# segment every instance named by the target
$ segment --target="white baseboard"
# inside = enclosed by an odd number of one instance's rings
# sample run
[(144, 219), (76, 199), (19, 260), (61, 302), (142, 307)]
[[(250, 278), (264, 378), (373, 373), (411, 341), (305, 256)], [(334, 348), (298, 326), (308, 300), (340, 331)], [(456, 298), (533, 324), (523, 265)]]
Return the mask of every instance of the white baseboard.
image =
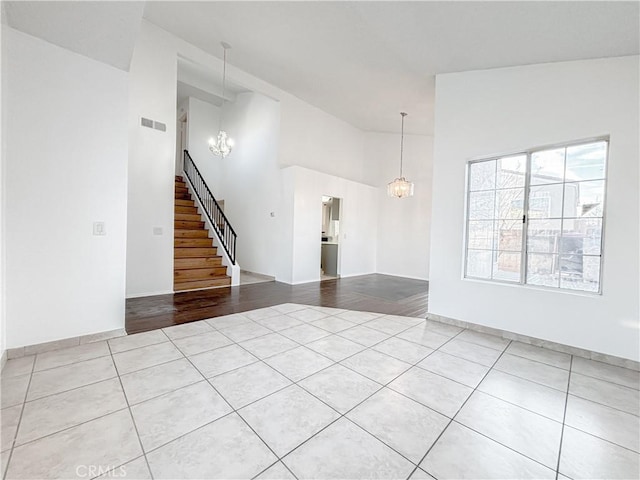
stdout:
[(378, 271), (380, 272), (376, 272), (376, 274), (395, 277), (400, 278), (404, 278), (422, 281), (429, 281), (429, 279), (425, 277), (420, 277), (405, 275), (401, 275), (396, 273), (392, 273), (382, 272)]
[(73, 337), (42, 343), (7, 349), (4, 353), (8, 359), (13, 359), (45, 352), (56, 350), (63, 348), (101, 341), (126, 335), (126, 330), (123, 328), (114, 330)]
[(640, 371), (640, 362), (633, 360), (596, 352), (551, 341), (498, 329), (451, 318), (436, 314), (431, 313), (427, 313), (427, 319), (476, 331), (493, 335), (499, 336), (506, 339), (528, 344), (535, 346), (542, 347), (559, 352), (597, 361), (615, 366), (631, 369), (636, 371)]
[(172, 290), (165, 290), (163, 291), (150, 292), (142, 293), (130, 294), (125, 296), (126, 299), (139, 298), (143, 297), (156, 296), (170, 294), (176, 293)]

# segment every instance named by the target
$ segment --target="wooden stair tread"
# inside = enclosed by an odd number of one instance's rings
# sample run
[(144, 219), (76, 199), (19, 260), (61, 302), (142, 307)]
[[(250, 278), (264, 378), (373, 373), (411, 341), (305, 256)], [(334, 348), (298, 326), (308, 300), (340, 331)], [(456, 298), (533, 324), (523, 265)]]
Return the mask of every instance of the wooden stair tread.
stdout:
[(193, 247), (212, 247), (212, 239), (208, 238), (174, 238), (174, 248)]
[(176, 270), (174, 272), (174, 283), (182, 283), (186, 281), (204, 280), (209, 279), (222, 278), (226, 277), (227, 266), (220, 266), (204, 268), (199, 268)]
[(177, 213), (173, 216), (175, 216), (175, 221), (190, 221), (194, 222), (202, 221), (200, 215), (198, 214), (187, 214)]
[(179, 291), (229, 286), (232, 279), (226, 275), (227, 267), (222, 264), (222, 257), (217, 254), (217, 248), (213, 244), (213, 239), (209, 237), (209, 233), (184, 180), (182, 176), (175, 176), (174, 231), (174, 291)]
[(175, 270), (207, 268), (217, 267), (222, 266), (222, 256), (214, 256), (210, 257), (194, 257), (174, 258), (174, 274)]
[(174, 238), (208, 238), (208, 231), (204, 229), (182, 229), (174, 228)]
[(193, 205), (189, 206), (176, 205), (175, 207), (174, 205), (174, 213), (177, 214), (188, 214), (199, 215), (197, 207)]
[(229, 286), (231, 285), (231, 278), (226, 277), (224, 278), (215, 279), (207, 280), (200, 280), (180, 283), (174, 284), (174, 290), (179, 291), (189, 290), (214, 287)]
[(204, 222), (202, 221), (174, 221), (174, 228), (177, 229), (195, 229), (204, 228)]
[(174, 258), (197, 257), (213, 257), (217, 256), (217, 248), (215, 247), (202, 248), (198, 247), (175, 247), (174, 250)]

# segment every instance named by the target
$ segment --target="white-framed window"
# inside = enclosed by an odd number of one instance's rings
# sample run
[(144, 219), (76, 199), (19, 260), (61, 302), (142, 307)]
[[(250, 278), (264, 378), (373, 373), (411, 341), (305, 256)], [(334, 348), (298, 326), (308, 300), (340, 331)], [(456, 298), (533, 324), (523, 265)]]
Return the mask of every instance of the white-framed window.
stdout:
[(601, 293), (602, 254), (608, 137), (550, 147), (538, 148), (511, 155), (469, 161), (467, 171), (466, 237), (464, 277), (469, 278)]

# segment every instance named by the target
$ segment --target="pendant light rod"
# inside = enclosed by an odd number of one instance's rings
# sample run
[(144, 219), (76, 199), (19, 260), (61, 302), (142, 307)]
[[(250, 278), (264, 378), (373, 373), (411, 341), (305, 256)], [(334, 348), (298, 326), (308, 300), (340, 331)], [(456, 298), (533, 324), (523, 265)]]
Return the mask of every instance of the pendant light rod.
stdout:
[(403, 161), (404, 139), (404, 120), (407, 115), (407, 112), (399, 112), (402, 118), (401, 129), (400, 163), (400, 176), (387, 185), (387, 194), (391, 197), (400, 198), (411, 197), (414, 193), (414, 184), (406, 180), (403, 176)]
[(216, 138), (211, 138), (209, 141), (209, 149), (214, 155), (224, 158), (230, 154), (234, 145), (233, 140), (228, 136), (227, 132), (222, 129), (223, 121), (224, 108), (226, 97), (226, 74), (227, 52), (231, 47), (227, 42), (221, 42), (221, 46), (223, 47), (223, 62), (222, 95), (222, 104), (219, 117), (219, 130)]
[[(223, 41), (221, 45), (223, 48), (223, 68), (222, 91), (222, 105), (221, 109), (223, 110), (226, 97), (226, 74), (227, 54), (227, 50), (231, 49), (231, 45)], [(222, 110), (221, 112), (219, 122), (219, 130), (222, 130)]]
[(401, 118), (402, 116), (401, 125), (401, 140), (400, 161), (400, 178), (403, 178), (403, 155), (404, 133), (404, 119), (408, 114), (405, 112), (400, 112)]

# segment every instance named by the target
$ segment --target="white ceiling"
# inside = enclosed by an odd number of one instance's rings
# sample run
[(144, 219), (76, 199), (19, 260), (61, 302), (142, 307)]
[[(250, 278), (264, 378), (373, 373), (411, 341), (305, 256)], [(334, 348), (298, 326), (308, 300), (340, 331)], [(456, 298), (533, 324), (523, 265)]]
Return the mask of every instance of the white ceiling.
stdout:
[[(221, 56), (220, 41), (232, 43), (229, 62), (364, 130), (398, 133), (400, 124), (399, 111), (409, 111), (405, 126), (408, 133), (432, 134), (433, 128), (434, 74), (537, 63), (636, 54), (640, 53), (639, 1), (501, 2), (372, 2), (221, 2), (151, 1), (146, 3), (137, 1), (3, 1), (4, 13), (10, 26), (76, 52), (128, 71), (142, 16), (152, 22), (216, 56)], [(188, 65), (180, 82), (215, 95), (215, 91), (194, 84), (193, 77), (210, 74)]]
[(180, 105), (187, 97), (194, 97), (200, 100), (210, 103), (219, 107), (223, 105), (223, 100), (230, 102), (234, 102), (236, 98), (237, 94), (249, 91), (248, 90), (227, 79), (223, 95), (222, 80), (220, 72), (209, 66), (198, 64), (188, 59), (179, 56), (177, 67), (177, 104)]
[(3, 13), (9, 26), (67, 49), (121, 69), (128, 71), (135, 44), (138, 37), (145, 2), (137, 1), (116, 2), (102, 1), (3, 1)]
[(399, 111), (407, 110), (406, 130), (410, 133), (432, 134), (433, 128), (434, 74), (539, 63), (636, 54), (640, 51), (638, 2), (233, 2), (155, 2), (147, 2), (144, 14), (146, 19), (216, 56), (221, 56), (220, 40), (232, 44), (229, 63), (267, 81), (364, 130), (398, 132), (400, 124)]

